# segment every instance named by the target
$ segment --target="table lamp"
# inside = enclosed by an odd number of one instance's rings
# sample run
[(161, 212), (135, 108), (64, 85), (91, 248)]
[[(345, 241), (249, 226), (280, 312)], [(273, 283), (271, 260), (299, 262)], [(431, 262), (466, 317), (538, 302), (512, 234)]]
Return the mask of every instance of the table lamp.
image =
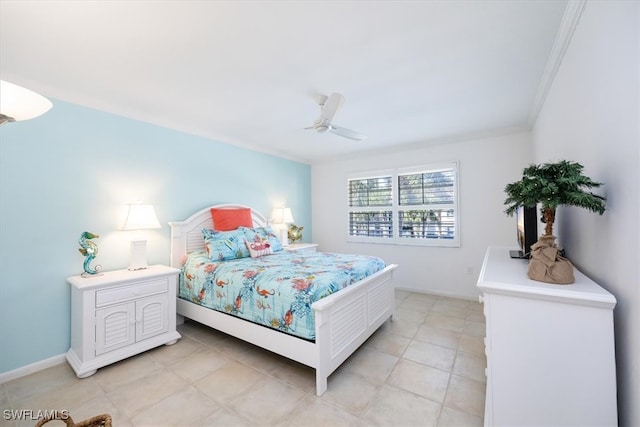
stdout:
[[(148, 229), (156, 229), (161, 228), (154, 209), (152, 205), (148, 204), (131, 204), (128, 211), (127, 218), (124, 225), (123, 230), (128, 231), (136, 231)], [(148, 268), (147, 261), (147, 242), (140, 233), (135, 239), (131, 241), (131, 256), (129, 270), (139, 270)]]
[(278, 230), (280, 234), (279, 237), (281, 241), (283, 246), (288, 246), (287, 225), (294, 222), (290, 208), (283, 207), (279, 207), (272, 210), (270, 217), (270, 223), (274, 226), (273, 228)]

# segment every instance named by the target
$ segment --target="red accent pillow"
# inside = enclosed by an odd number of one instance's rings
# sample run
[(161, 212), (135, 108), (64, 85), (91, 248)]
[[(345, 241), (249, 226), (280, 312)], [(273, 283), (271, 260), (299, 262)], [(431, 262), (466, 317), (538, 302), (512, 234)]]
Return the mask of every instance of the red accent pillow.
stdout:
[(253, 223), (251, 215), (251, 208), (211, 208), (211, 213), (215, 231), (227, 231), (234, 230), (241, 226), (248, 227), (253, 227)]

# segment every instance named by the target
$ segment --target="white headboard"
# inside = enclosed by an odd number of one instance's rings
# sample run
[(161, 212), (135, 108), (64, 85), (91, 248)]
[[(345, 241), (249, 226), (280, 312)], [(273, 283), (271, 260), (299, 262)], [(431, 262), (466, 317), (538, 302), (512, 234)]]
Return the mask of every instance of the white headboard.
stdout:
[[(210, 208), (236, 209), (241, 208), (250, 208), (247, 206), (232, 204), (222, 204), (207, 207), (200, 210), (192, 215), (184, 221), (175, 222), (169, 222), (171, 230), (171, 266), (177, 268), (182, 268), (183, 257), (189, 253), (198, 250), (204, 250), (204, 239), (201, 230), (204, 228), (214, 229)], [(251, 213), (254, 227), (266, 227), (269, 221), (261, 214), (251, 208)]]

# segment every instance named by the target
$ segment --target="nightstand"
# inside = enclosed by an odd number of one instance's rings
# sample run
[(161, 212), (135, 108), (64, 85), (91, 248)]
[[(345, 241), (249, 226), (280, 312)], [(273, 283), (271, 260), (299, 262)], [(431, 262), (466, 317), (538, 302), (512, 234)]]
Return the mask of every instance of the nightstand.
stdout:
[(71, 347), (65, 357), (80, 379), (93, 375), (97, 369), (158, 346), (174, 344), (181, 336), (176, 330), (176, 291), (179, 269), (161, 265), (154, 265), (146, 269), (137, 271), (119, 270), (88, 277), (74, 276), (67, 279), (71, 286)]
[(311, 243), (293, 243), (283, 248), (289, 251), (297, 251), (312, 252), (316, 252), (318, 245), (319, 244)]

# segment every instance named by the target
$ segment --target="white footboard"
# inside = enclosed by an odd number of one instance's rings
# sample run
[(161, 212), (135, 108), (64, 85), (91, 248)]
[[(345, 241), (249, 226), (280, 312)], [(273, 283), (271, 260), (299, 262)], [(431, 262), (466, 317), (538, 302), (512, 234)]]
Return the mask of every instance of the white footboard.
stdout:
[(392, 278), (392, 274), (397, 265), (389, 265), (385, 269), (350, 287), (314, 303), (311, 307), (315, 310), (316, 343), (319, 358), (316, 367), (316, 393), (319, 397), (327, 390), (327, 377), (336, 369), (386, 321), (393, 315), (395, 306), (394, 289)]
[(327, 389), (327, 378), (336, 369), (388, 319), (393, 315), (395, 304), (392, 274), (397, 265), (389, 265), (383, 270), (350, 287), (317, 302), (312, 305), (315, 314), (316, 342), (311, 342), (228, 315), (179, 298), (177, 300), (177, 314), (196, 321), (268, 350), (316, 369), (316, 395), (321, 396)]
[[(397, 265), (389, 265), (385, 269), (311, 305), (315, 315), (316, 341), (312, 342), (249, 322), (178, 298), (177, 303), (177, 314), (181, 315), (316, 369), (316, 392), (319, 397), (327, 390), (327, 378), (342, 363), (383, 323), (393, 315), (395, 305), (392, 275)], [(177, 268), (181, 267), (185, 256), (190, 252), (204, 249), (201, 228), (214, 228), (210, 211), (210, 207), (234, 209), (247, 207), (240, 205), (226, 204), (207, 207), (198, 211), (184, 221), (170, 222), (172, 236), (171, 253), (171, 265)], [(251, 212), (253, 225), (263, 227), (268, 225), (267, 219), (253, 208)]]

